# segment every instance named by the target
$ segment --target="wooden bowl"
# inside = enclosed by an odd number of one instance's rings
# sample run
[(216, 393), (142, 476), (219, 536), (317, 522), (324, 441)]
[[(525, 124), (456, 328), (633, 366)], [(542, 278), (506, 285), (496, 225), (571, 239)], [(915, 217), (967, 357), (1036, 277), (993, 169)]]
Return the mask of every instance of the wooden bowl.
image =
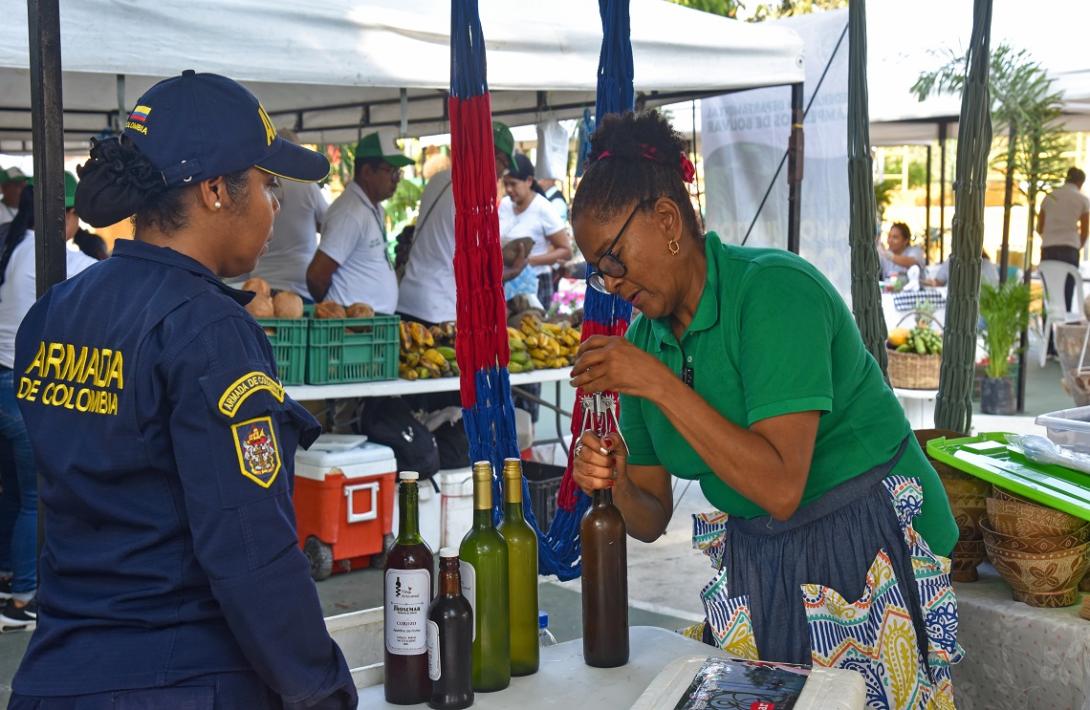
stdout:
[(1070, 606), (1078, 597), (1077, 587), (1080, 581), (1090, 567), (1090, 542), (1071, 549), (1048, 553), (1015, 552), (992, 546), (985, 540), (988, 557), (998, 571), (1017, 594), (1015, 598), (1032, 606), (1058, 606), (1067, 601)]
[(979, 527), (982, 532), (984, 541), (993, 547), (1013, 552), (1048, 553), (1072, 549), (1090, 541), (1090, 523), (1085, 524), (1074, 532), (1064, 535), (1029, 537), (1004, 534), (995, 530), (989, 525), (987, 517), (981, 517), (978, 522)]
[(986, 498), (987, 517), (991, 528), (995, 531), (1003, 534), (1024, 537), (1044, 537), (1070, 534), (1083, 527), (1085, 522), (1078, 518), (1046, 507), (1030, 503), (992, 498)]
[(980, 540), (959, 540), (955, 545), (951, 554), (951, 568), (950, 576), (953, 582), (974, 582), (978, 580), (977, 566), (986, 559), (986, 550), (984, 542), (981, 538)]
[(985, 516), (986, 508), (986, 497), (973, 495), (948, 494), (948, 498), (953, 515), (959, 531), (959, 541), (966, 541), (974, 540), (978, 541), (983, 537), (978, 525), (978, 521)]
[(1028, 499), (996, 486), (992, 486), (992, 497), (997, 499), (1024, 503), (1032, 505), (1037, 505)]

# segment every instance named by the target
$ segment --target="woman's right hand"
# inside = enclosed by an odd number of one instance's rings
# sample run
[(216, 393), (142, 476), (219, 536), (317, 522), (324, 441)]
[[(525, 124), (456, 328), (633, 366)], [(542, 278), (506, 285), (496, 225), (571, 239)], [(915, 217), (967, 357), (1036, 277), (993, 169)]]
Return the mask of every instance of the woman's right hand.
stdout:
[(603, 438), (599, 437), (590, 430), (583, 432), (576, 444), (573, 466), (573, 480), (585, 492), (590, 495), (594, 490), (612, 488), (620, 478), (625, 477), (627, 466), (627, 452), (618, 434), (610, 434)]

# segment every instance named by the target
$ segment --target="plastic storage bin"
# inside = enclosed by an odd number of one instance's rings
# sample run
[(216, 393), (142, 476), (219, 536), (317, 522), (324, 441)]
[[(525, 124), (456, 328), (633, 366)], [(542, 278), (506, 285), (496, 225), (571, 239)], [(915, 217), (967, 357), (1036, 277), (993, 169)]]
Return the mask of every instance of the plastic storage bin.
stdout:
[(1035, 423), (1046, 428), (1048, 438), (1056, 444), (1075, 451), (1086, 453), (1090, 453), (1090, 405), (1042, 414), (1035, 419)]
[(540, 530), (547, 533), (556, 514), (557, 506), (557, 496), (564, 473), (565, 467), (531, 461), (522, 461), (523, 474), (527, 478), (531, 505)]
[(355, 383), (398, 379), (400, 318), (396, 316), (376, 316), (372, 318), (312, 319), (310, 322), (306, 382), (313, 385)]
[(274, 354), (280, 381), (286, 385), (301, 385), (305, 383), (306, 368), (308, 349), (308, 333), (309, 319), (273, 319), (257, 319), (258, 324), (262, 327), (268, 338)]
[(308, 450), (296, 453), (295, 485), (293, 499), (296, 512), (299, 541), (311, 564), (312, 577), (317, 580), (326, 579), (333, 571), (346, 571), (368, 565), (379, 567), (385, 564), (386, 552), (393, 543), (392, 530), (397, 467), (394, 452), (387, 447), (365, 441), (367, 437), (324, 434)]

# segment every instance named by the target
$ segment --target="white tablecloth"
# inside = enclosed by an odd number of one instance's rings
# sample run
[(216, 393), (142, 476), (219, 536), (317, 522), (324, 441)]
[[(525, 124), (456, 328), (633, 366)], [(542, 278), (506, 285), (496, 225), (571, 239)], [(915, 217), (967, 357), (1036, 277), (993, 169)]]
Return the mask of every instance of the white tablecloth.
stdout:
[[(881, 296), (883, 313), (888, 331), (900, 327), (910, 328), (915, 327), (915, 319), (907, 317), (911, 310), (899, 310), (895, 301), (898, 294), (883, 292)], [(946, 305), (941, 306), (935, 309), (933, 315), (938, 322), (945, 325), (946, 319)], [(936, 298), (942, 298), (944, 305), (947, 292), (946, 287), (928, 288), (927, 291), (934, 293)]]
[(954, 668), (953, 675), (956, 702), (959, 710), (1022, 710), (1030, 708), (1057, 710), (1090, 710), (1090, 623), (1077, 615), (1081, 605), (1058, 609), (1038, 609), (1012, 600), (1009, 588), (986, 562), (980, 569), (980, 582), (956, 585), (960, 619), (958, 640), (967, 653), (964, 660)]

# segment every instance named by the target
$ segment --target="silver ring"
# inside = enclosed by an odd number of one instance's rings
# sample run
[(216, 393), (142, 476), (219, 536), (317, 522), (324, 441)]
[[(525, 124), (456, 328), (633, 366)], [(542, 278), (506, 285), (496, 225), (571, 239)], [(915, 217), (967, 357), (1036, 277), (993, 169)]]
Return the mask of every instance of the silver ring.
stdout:
[(581, 456), (584, 446), (582, 442), (579, 442), (576, 446), (574, 454), (575, 458), (581, 458)]

